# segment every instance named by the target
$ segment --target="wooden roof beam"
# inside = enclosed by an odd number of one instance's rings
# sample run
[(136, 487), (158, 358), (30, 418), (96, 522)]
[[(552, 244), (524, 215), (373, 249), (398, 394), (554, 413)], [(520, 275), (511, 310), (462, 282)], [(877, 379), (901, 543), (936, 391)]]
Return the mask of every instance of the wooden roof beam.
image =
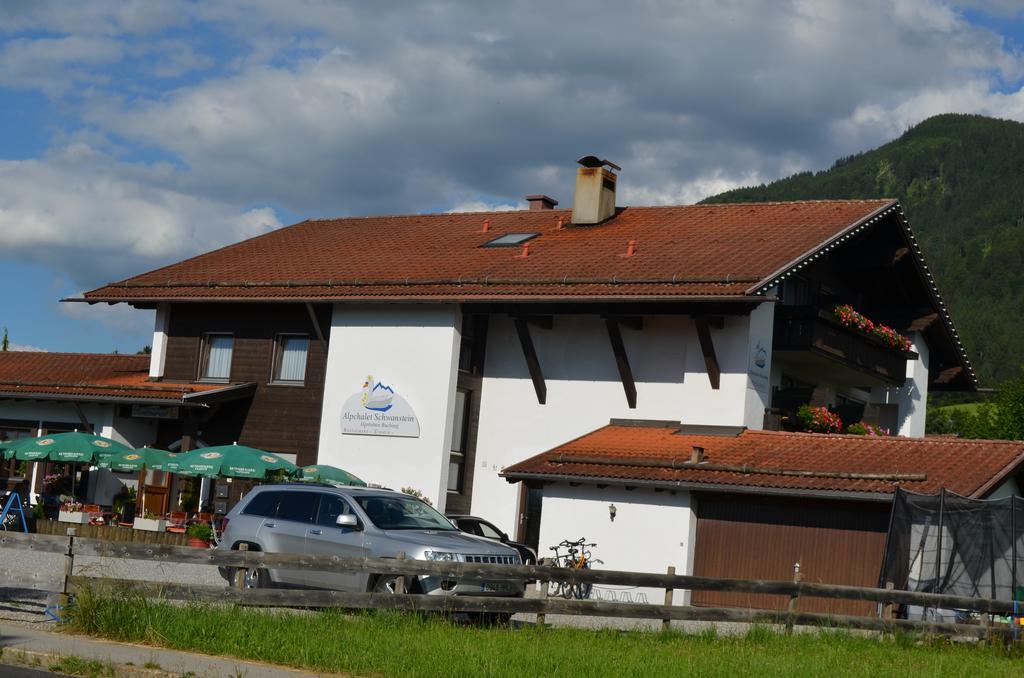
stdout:
[(620, 327), (620, 319), (615, 317), (607, 317), (605, 320), (609, 338), (614, 356), (629, 408), (635, 410), (637, 401), (637, 393), (634, 379), (625, 349)]
[(530, 376), (540, 405), (546, 404), (546, 385), (536, 351), (530, 333), (528, 321), (525, 317), (513, 317), (514, 323)]
[(710, 329), (714, 325), (718, 330), (725, 326), (722, 318), (709, 318), (705, 316), (696, 316), (694, 320), (701, 349), (710, 383), (713, 390), (720, 390), (720, 366), (716, 355)]

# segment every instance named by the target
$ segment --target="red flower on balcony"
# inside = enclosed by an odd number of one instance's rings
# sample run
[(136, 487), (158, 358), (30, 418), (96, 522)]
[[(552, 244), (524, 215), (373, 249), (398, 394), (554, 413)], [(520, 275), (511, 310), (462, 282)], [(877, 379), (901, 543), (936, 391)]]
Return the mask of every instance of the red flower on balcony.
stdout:
[(913, 350), (913, 345), (910, 339), (891, 328), (881, 324), (876, 324), (866, 317), (853, 309), (850, 304), (838, 305), (834, 308), (835, 316), (843, 326), (861, 331), (877, 338), (890, 347), (906, 352)]
[(797, 415), (806, 431), (821, 433), (839, 433), (842, 429), (843, 425), (840, 417), (826, 407), (814, 407), (804, 404), (797, 410)]

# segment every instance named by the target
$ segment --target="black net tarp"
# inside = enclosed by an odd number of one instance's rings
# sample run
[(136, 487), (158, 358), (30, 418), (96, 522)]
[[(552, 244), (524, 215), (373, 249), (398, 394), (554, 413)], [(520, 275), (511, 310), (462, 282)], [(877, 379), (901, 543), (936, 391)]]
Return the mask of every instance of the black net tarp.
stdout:
[[(1016, 497), (988, 500), (974, 500), (943, 490), (939, 495), (926, 495), (898, 490), (894, 496), (892, 514), (879, 585), (884, 588), (889, 581), (897, 589), (1003, 600), (1024, 600), (1024, 499)], [(906, 618), (948, 621), (964, 621), (965, 614), (956, 611), (907, 606), (900, 611)]]

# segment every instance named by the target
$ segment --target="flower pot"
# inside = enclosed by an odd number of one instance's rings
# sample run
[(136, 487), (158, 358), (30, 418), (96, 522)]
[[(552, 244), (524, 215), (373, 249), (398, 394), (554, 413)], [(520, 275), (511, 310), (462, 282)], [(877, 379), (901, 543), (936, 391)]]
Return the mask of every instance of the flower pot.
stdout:
[(160, 532), (164, 532), (166, 527), (166, 520), (162, 519), (152, 519), (136, 517), (133, 523), (133, 528), (146, 531)]
[(192, 547), (203, 548), (208, 548), (209, 543), (203, 540), (196, 537), (188, 537), (187, 544)]
[(60, 522), (64, 522), (76, 524), (87, 524), (89, 521), (89, 514), (81, 512), (68, 512), (61, 510), (58, 514), (58, 519)]

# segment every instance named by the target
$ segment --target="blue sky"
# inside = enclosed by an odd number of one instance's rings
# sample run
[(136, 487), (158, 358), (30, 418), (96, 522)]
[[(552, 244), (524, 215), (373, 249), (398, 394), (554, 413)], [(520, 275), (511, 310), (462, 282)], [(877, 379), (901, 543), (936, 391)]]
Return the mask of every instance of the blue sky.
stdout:
[(526, 194), (544, 192), (570, 203), (574, 159), (593, 152), (623, 165), (620, 188), (624, 204), (690, 203), (722, 190), (828, 166), (833, 159), (884, 143), (929, 115), (965, 111), (1024, 121), (1024, 17), (1019, 0), (861, 0), (705, 0), (610, 3), (597, 12), (592, 2), (467, 2), (374, 3), (321, 0), (113, 1), (11, 0), (0, 5), (0, 216), (0, 321), (16, 347), (58, 351), (132, 352), (151, 341), (152, 313), (127, 307), (58, 303), (61, 298), (308, 217), (521, 207)]

